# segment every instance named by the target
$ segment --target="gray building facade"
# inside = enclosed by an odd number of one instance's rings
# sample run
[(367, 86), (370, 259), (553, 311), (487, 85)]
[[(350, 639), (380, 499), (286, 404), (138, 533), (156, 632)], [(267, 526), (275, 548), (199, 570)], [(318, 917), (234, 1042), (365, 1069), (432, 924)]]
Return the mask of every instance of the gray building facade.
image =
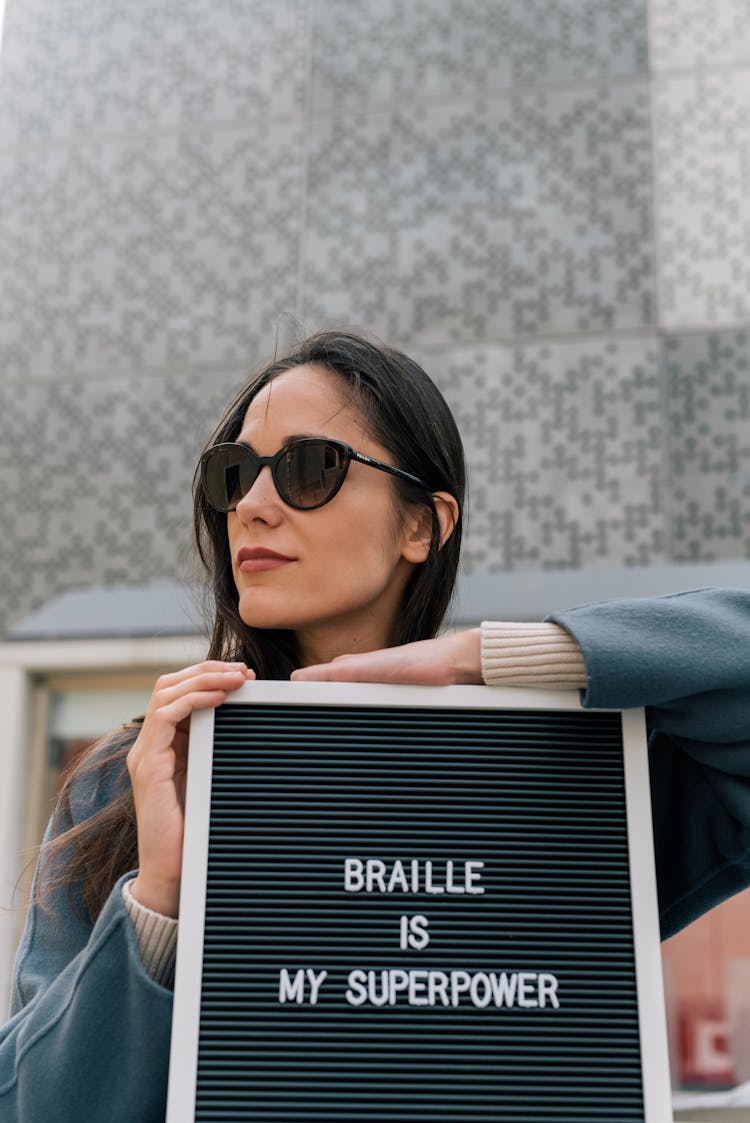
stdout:
[(328, 326), (369, 331), (416, 356), (446, 392), (465, 438), (470, 469), (470, 511), (465, 574), (743, 559), (750, 553), (750, 30), (746, 0), (582, 0), (144, 0), (8, 0), (0, 73), (0, 371), (0, 630), (8, 628), (61, 591), (87, 585), (141, 585), (184, 580), (190, 573), (190, 484), (197, 453), (226, 401), (248, 372), (294, 335)]

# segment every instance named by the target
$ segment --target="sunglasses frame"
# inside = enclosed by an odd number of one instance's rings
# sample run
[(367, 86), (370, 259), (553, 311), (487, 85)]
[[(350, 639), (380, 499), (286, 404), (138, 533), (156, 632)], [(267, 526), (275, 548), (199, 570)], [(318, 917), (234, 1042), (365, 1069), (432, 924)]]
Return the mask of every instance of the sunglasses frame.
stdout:
[[(235, 510), (237, 505), (226, 507), (215, 504), (210, 497), (205, 484), (206, 462), (212, 455), (221, 450), (242, 450), (242, 454), (256, 469), (252, 482), (241, 498), (246, 495), (255, 483), (263, 468), (268, 465), (278, 495), (285, 504), (296, 510), (316, 510), (331, 501), (339, 491), (345, 480), (352, 460), (385, 472), (422, 488), (431, 493), (433, 489), (423, 480), (410, 473), (371, 457), (338, 440), (319, 437), (306, 437), (289, 441), (273, 456), (260, 457), (247, 445), (241, 442), (223, 442), (209, 447), (201, 456), (198, 467), (203, 495), (210, 506), (221, 513), (228, 513)], [(308, 506), (297, 505), (282, 493), (277, 476), (277, 470), (287, 452), (291, 449), (310, 444), (319, 444), (333, 446), (345, 460), (340, 479), (329, 495), (319, 503)]]

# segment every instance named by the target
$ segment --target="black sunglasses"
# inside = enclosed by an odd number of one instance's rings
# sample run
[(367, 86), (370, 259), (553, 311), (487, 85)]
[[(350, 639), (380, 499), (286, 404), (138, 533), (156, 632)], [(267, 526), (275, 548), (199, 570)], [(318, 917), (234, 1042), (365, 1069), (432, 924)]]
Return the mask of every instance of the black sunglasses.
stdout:
[(295, 509), (310, 510), (323, 506), (335, 496), (345, 480), (350, 463), (354, 460), (394, 475), (431, 492), (429, 485), (418, 477), (356, 451), (343, 442), (313, 437), (292, 440), (272, 456), (260, 457), (243, 443), (222, 443), (211, 447), (204, 452), (199, 463), (200, 481), (205, 497), (210, 505), (220, 512), (231, 512), (252, 487), (262, 468), (268, 464), (278, 494), (284, 502)]

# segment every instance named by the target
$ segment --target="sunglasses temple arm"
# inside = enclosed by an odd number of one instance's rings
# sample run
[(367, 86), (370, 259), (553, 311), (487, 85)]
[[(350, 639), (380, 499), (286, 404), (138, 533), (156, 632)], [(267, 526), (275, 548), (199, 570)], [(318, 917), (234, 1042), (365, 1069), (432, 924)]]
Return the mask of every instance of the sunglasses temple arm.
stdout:
[(423, 480), (403, 470), (369, 457), (362, 453), (352, 451), (352, 458), (361, 462), (377, 468), (395, 476), (422, 487), (431, 492), (432, 488)]

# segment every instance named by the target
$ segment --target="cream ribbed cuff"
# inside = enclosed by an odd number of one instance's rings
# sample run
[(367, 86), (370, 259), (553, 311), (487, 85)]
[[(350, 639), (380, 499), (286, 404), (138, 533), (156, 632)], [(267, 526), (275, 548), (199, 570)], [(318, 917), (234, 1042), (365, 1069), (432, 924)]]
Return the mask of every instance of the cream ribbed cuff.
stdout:
[(174, 975), (178, 920), (158, 913), (141, 904), (130, 893), (130, 880), (124, 883), (122, 891), (126, 908), (135, 929), (141, 963), (152, 979), (163, 986), (171, 988), (174, 983)]
[(586, 669), (582, 653), (574, 638), (560, 626), (553, 623), (489, 622), (481, 623), (480, 635), (482, 676), (486, 685), (494, 686), (541, 687), (551, 689), (574, 689), (587, 687)]

